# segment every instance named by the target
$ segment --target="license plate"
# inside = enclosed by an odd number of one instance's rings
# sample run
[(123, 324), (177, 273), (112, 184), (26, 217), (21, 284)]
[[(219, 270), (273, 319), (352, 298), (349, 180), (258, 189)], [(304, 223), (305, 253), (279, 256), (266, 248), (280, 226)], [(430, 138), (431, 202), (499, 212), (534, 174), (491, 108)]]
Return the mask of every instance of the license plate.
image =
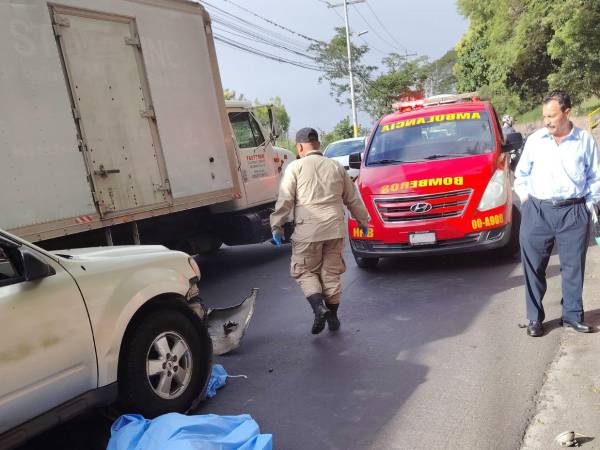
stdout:
[(414, 233), (409, 235), (409, 241), (411, 245), (419, 245), (436, 244), (436, 236), (434, 232), (428, 232), (426, 233)]

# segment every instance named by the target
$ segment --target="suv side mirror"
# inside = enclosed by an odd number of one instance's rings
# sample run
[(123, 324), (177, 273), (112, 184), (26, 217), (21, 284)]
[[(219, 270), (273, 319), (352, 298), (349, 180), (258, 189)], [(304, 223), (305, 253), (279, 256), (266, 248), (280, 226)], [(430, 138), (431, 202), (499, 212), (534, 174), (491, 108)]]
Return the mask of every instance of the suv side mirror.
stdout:
[(502, 152), (509, 152), (514, 150), (518, 150), (523, 144), (523, 137), (521, 133), (516, 132), (514, 133), (510, 133), (506, 135), (504, 144), (502, 146)]
[(25, 281), (34, 281), (56, 274), (55, 270), (48, 264), (37, 257), (33, 252), (26, 248), (20, 250), (22, 259)]
[(362, 153), (354, 153), (349, 155), (349, 167), (352, 168), (356, 169), (360, 169), (362, 161), (361, 154)]

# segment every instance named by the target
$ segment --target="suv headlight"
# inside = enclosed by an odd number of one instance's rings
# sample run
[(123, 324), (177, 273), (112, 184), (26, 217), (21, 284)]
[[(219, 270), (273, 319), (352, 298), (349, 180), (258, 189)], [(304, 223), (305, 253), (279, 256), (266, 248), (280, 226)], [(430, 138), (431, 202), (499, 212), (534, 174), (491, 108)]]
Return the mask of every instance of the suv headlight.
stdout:
[(508, 193), (506, 185), (506, 172), (502, 170), (496, 170), (494, 174), (491, 178), (479, 204), (477, 209), (480, 211), (486, 211), (505, 204), (508, 198)]

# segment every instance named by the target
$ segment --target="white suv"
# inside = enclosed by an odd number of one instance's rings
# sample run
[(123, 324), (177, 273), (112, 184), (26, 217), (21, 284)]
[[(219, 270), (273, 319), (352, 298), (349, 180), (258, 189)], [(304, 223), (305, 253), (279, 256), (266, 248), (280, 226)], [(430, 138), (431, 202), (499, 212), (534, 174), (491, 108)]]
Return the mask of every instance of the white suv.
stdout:
[[(117, 401), (123, 412), (138, 412), (150, 417), (171, 411), (186, 412), (203, 397), (210, 374), (213, 348), (206, 321), (206, 314), (198, 298), (199, 267), (187, 254), (158, 246), (103, 247), (65, 251), (48, 252), (0, 230), (0, 447), (15, 446), (46, 428), (58, 424), (92, 406), (109, 404)], [(241, 319), (235, 307), (221, 310), (218, 319), (227, 326), (214, 325), (216, 338), (221, 347), (217, 353), (224, 353), (228, 344), (238, 344), (252, 314), (256, 292), (252, 292)], [(237, 312), (237, 323), (229, 320)]]

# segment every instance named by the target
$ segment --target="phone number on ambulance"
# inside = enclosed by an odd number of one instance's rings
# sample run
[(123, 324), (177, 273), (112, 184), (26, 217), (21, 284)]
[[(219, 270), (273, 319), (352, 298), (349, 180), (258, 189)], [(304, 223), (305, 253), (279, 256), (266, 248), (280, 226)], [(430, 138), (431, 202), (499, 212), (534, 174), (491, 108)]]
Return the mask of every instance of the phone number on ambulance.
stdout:
[(488, 216), (484, 218), (480, 218), (472, 220), (472, 227), (474, 230), (481, 229), (485, 227), (489, 227), (497, 225), (502, 225), (504, 222), (504, 218), (503, 214), (495, 214), (497, 215)]

